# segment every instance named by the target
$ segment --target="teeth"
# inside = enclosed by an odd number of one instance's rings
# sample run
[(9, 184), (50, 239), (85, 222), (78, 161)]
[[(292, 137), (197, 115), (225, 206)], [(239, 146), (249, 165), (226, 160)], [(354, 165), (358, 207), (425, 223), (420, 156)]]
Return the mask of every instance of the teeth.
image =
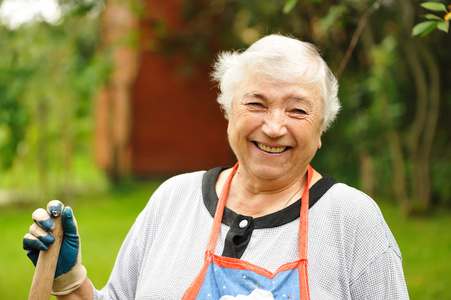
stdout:
[(266, 146), (260, 143), (256, 143), (259, 149), (260, 149), (266, 152), (273, 153), (279, 153), (283, 152), (286, 148), (287, 147), (272, 147)]

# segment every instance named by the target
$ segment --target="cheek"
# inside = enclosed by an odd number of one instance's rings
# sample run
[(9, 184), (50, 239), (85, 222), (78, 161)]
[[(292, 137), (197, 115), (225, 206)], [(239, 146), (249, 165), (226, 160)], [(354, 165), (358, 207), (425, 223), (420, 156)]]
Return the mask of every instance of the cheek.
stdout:
[(230, 122), (227, 129), (227, 136), (230, 147), (234, 153), (235, 151), (235, 147), (236, 141), (235, 141), (236, 139), (232, 132), (234, 132), (231, 127), (231, 126)]
[(237, 135), (248, 127), (249, 119), (248, 112), (244, 109), (235, 109), (233, 113), (229, 120), (228, 127), (227, 131), (229, 135)]
[(239, 130), (240, 131), (237, 125), (237, 123), (235, 119), (230, 119), (227, 128), (227, 134), (229, 142), (232, 147), (236, 146), (239, 134)]

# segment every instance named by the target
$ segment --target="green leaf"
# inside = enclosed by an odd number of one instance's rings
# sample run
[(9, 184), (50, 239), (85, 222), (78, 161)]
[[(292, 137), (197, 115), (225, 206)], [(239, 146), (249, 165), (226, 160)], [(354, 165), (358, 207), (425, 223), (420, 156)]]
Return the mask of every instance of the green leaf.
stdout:
[(283, 13), (286, 14), (290, 13), (294, 7), (295, 7), (298, 2), (298, 0), (286, 0), (283, 10)]
[(439, 22), (433, 21), (424, 21), (426, 22), (422, 22), (414, 26), (412, 30), (412, 36), (414, 36), (419, 35), (424, 36), (431, 32), (433, 30), (438, 26)]
[(423, 16), (425, 17), (425, 18), (429, 20), (432, 20), (443, 21), (443, 19), (435, 15), (431, 14), (427, 14)]
[(328, 12), (326, 16), (322, 18), (320, 23), (322, 28), (325, 32), (329, 33), (331, 29), (336, 23), (338, 19), (342, 17), (344, 13), (346, 13), (348, 7), (347, 5), (342, 3), (343, 4), (334, 5), (330, 7)]
[(444, 22), (440, 22), (437, 27), (437, 29), (438, 29), (447, 33), (448, 33), (449, 26), (449, 22), (443, 21)]
[(446, 7), (444, 4), (435, 2), (423, 2), (425, 3), (421, 3), (420, 5), (425, 8), (432, 11), (440, 11), (447, 12)]

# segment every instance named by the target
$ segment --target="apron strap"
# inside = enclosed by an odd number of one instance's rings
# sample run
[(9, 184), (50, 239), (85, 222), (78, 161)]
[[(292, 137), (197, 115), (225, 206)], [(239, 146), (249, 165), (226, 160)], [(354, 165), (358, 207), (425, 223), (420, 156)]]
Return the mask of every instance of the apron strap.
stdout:
[(209, 240), (207, 248), (207, 252), (214, 253), (216, 247), (217, 241), (219, 235), (224, 209), (233, 176), (237, 169), (239, 165), (238, 161), (233, 168), (224, 185), (221, 192), (216, 209), (212, 229), (209, 238)]
[(308, 233), (308, 221), (309, 199), (309, 191), (311, 180), (313, 176), (313, 169), (309, 164), (307, 172), (307, 180), (303, 194), (301, 200), (300, 222), (299, 225), (299, 248), (298, 246), (299, 254), (299, 259), (307, 259), (307, 255)]

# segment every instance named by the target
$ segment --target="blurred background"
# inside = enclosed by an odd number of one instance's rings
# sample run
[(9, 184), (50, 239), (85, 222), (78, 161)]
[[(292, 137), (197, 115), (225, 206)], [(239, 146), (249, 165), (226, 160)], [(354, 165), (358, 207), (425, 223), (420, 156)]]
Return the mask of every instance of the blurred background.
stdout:
[(208, 0), (2, 0), (0, 4), (0, 234), (0, 294), (3, 299), (23, 299), (27, 297), (34, 269), (21, 247), (22, 238), (31, 223), (31, 212), (38, 207), (44, 207), (49, 200), (58, 199), (73, 207), (79, 224), (83, 245), (83, 259), (93, 283), (99, 288), (105, 285), (121, 243), (131, 225), (153, 192), (164, 179), (175, 174), (234, 164), (235, 158), (228, 146), (226, 134), (226, 121), (215, 100), (217, 90), (210, 79), (211, 65), (219, 51), (244, 49), (262, 36), (273, 33), (290, 35), (315, 44), (340, 81), (339, 96), (343, 107), (334, 125), (323, 137), (323, 146), (311, 164), (318, 170), (364, 191), (377, 201), (401, 248), (407, 284), (412, 299), (451, 299), (450, 287), (451, 215), (451, 185), (449, 181), (451, 162), (451, 51), (451, 35), (447, 32), (451, 9), (449, 1), (437, 1), (428, 6), (414, 0), (270, 0), (266, 1)]

